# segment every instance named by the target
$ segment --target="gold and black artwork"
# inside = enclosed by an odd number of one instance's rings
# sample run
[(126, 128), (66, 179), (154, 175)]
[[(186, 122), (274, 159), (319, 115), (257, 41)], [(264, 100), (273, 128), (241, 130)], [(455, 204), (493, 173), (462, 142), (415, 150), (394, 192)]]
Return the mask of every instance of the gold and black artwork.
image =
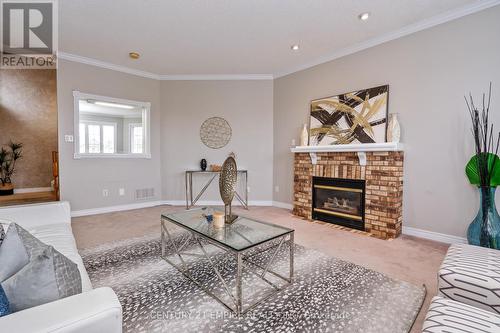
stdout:
[(387, 119), (388, 107), (388, 99), (389, 85), (371, 88), (343, 94), (326, 98), (311, 101), (309, 145), (326, 145), (386, 142)]

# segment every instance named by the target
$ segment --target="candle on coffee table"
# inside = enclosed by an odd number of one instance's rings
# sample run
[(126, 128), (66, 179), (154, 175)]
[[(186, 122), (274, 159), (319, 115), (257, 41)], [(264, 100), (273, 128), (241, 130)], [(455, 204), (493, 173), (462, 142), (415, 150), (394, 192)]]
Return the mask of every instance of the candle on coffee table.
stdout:
[(224, 222), (224, 213), (217, 211), (216, 210), (213, 214), (213, 224), (214, 228), (221, 229), (219, 228), (224, 228), (225, 223)]

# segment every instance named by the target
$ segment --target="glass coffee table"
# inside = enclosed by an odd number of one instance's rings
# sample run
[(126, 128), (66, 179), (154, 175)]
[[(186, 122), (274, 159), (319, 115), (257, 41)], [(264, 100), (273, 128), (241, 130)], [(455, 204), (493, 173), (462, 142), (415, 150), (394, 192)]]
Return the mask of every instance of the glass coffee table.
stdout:
[[(161, 215), (161, 255), (164, 259), (216, 300), (239, 316), (261, 303), (292, 283), (294, 271), (294, 230), (276, 225), (259, 221), (240, 215), (237, 220), (221, 229), (217, 229), (206, 219), (207, 208), (202, 208)], [(267, 286), (271, 286), (271, 291), (267, 291), (243, 309), (242, 285), (244, 273), (260, 280)], [(216, 275), (218, 283), (222, 284), (222, 289), (226, 295), (226, 300), (212, 291), (197, 278), (196, 265), (202, 259)], [(234, 274), (227, 274), (227, 270), (223, 272), (215, 261), (215, 254), (207, 248), (214, 246), (233, 258), (236, 262)], [(280, 261), (281, 272), (276, 271), (273, 266), (276, 262), (278, 256), (283, 256), (283, 250), (289, 260), (288, 274), (283, 274), (283, 262)], [(263, 258), (257, 263), (252, 259), (257, 255)], [(173, 229), (181, 229), (179, 234), (174, 235)], [(193, 247), (197, 249), (199, 253), (193, 253)]]

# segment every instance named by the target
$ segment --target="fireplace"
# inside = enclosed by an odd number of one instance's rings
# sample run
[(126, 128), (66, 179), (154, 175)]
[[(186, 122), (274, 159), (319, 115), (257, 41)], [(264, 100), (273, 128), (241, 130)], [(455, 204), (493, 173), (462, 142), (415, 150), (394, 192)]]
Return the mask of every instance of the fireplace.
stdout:
[[(395, 238), (401, 234), (403, 218), (403, 181), (404, 151), (366, 151), (366, 159), (361, 165), (357, 152), (332, 151), (326, 152), (315, 152), (313, 160), (309, 152), (295, 152), (294, 161), (294, 191), (293, 214), (311, 221), (313, 220), (313, 178), (327, 178), (364, 181), (364, 187), (365, 198), (362, 224), (357, 221), (348, 221), (363, 228), (365, 232), (375, 237), (383, 239), (390, 239)], [(332, 218), (331, 214), (322, 213), (322, 217)], [(320, 149), (337, 149), (337, 147), (325, 147)], [(339, 220), (334, 221), (330, 220), (335, 227)], [(319, 219), (319, 210), (314, 219)]]
[(312, 194), (312, 218), (314, 219), (360, 230), (365, 230), (364, 220), (365, 216), (365, 180), (318, 177), (313, 177)]

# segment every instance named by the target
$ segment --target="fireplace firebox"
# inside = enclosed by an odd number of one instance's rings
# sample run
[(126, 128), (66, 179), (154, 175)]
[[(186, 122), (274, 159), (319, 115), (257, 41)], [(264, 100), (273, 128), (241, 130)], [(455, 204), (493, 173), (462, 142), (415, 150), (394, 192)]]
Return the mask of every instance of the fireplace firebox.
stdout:
[(365, 230), (364, 222), (365, 198), (365, 180), (345, 179), (321, 177), (313, 177), (312, 199), (312, 218), (318, 220), (360, 230)]

